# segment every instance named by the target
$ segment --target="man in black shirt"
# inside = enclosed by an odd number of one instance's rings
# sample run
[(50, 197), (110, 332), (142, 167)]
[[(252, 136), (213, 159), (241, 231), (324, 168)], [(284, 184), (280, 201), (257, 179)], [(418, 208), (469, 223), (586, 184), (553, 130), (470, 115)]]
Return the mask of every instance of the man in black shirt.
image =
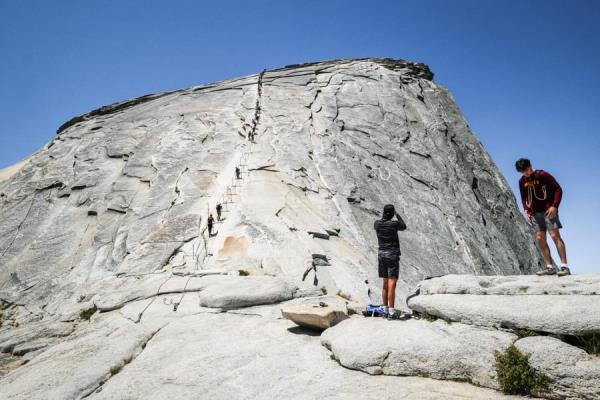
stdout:
[[(384, 309), (389, 319), (397, 319), (394, 307), (395, 299), (395, 290), (397, 281), (399, 274), (399, 267), (400, 249), (397, 231), (402, 231), (406, 229), (406, 224), (395, 210), (393, 205), (389, 204), (384, 206), (383, 213), (383, 218), (374, 222), (374, 228), (376, 232), (378, 240), (378, 261), (379, 277), (383, 279), (382, 297)], [(397, 220), (392, 220), (395, 214)]]
[(213, 225), (214, 223), (214, 219), (211, 212), (208, 217), (207, 224), (209, 235), (209, 237), (212, 236)]

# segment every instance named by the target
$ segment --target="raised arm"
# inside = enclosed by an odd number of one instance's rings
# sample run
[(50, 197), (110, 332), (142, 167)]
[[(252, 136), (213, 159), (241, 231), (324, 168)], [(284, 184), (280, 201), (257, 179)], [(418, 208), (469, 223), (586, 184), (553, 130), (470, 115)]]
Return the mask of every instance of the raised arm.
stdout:
[(407, 229), (405, 228), (407, 228), (405, 223), (401, 216), (397, 213), (396, 212), (397, 223), (398, 221), (397, 230), (398, 230), (402, 231)]

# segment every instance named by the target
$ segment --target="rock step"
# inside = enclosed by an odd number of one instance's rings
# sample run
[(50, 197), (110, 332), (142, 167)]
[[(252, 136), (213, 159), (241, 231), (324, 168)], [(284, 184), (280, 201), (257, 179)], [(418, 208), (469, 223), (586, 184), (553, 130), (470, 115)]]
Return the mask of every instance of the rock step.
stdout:
[(438, 379), (467, 381), (483, 386), (498, 389), (494, 364), (494, 351), (503, 351), (510, 346), (517, 337), (513, 334), (494, 330), (479, 328), (463, 324), (449, 324), (443, 321), (428, 322), (423, 320), (393, 321), (377, 318), (352, 317), (325, 331), (321, 336), (321, 343), (330, 350), (341, 365), (373, 374), (432, 377)]
[(331, 327), (348, 318), (348, 310), (345, 302), (342, 298), (329, 296), (320, 296), (322, 297), (311, 298), (295, 304), (285, 304), (281, 309), (281, 313), (283, 317), (290, 320), (300, 326), (316, 330), (324, 330)]
[(583, 350), (563, 342), (555, 338), (544, 336), (535, 336), (518, 340), (515, 345), (520, 352), (529, 356), (529, 364), (538, 371), (544, 373), (549, 379), (548, 393), (540, 393), (538, 394), (548, 398), (591, 399), (600, 399), (600, 357), (590, 355)]
[(600, 297), (593, 294), (600, 283), (600, 273), (581, 276), (570, 276), (562, 278), (529, 276), (497, 276), (483, 277), (467, 275), (450, 275), (424, 281), (420, 284), (419, 295), (412, 297), (408, 300), (408, 306), (415, 311), (432, 315), (447, 320), (483, 327), (490, 327), (514, 329), (524, 329), (555, 334), (582, 336), (600, 332)]
[(438, 294), (463, 294), (486, 295), (600, 295), (600, 274), (571, 275), (559, 278), (555, 276), (518, 275), (506, 276), (481, 276), (452, 274), (423, 281), (419, 286), (421, 295)]

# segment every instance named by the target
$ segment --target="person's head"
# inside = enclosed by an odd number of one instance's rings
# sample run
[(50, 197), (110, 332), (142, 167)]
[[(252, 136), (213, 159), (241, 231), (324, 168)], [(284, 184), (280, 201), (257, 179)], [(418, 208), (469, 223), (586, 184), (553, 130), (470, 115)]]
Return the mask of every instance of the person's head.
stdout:
[(383, 211), (383, 219), (390, 220), (388, 219), (392, 219), (395, 214), (395, 209), (393, 205), (392, 204), (388, 204), (384, 206)]
[(515, 164), (516, 170), (523, 175), (523, 176), (528, 177), (532, 175), (534, 171), (531, 164), (530, 160), (525, 158), (520, 158), (522, 159), (517, 160)]

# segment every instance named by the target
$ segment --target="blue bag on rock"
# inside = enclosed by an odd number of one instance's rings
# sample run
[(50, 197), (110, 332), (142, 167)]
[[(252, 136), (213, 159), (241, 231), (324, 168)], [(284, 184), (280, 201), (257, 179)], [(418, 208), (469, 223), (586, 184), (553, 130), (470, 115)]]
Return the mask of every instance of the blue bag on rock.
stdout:
[(379, 305), (368, 304), (366, 307), (365, 311), (363, 311), (363, 315), (366, 317), (378, 317), (386, 315), (383, 306)]

